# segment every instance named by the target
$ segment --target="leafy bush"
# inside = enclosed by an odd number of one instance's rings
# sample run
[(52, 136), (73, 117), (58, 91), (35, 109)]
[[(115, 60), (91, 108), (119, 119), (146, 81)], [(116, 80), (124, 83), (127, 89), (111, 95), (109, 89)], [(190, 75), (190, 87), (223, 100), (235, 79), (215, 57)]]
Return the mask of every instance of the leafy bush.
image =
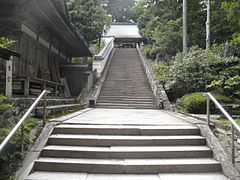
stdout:
[(169, 73), (169, 71), (170, 67), (165, 65), (158, 65), (160, 66), (155, 66), (154, 65), (153, 70), (156, 76), (156, 78), (158, 82), (159, 83), (163, 85), (165, 85), (168, 79)]
[(224, 78), (220, 80), (216, 80), (212, 81), (210, 85), (206, 87), (213, 89), (218, 92), (226, 94), (233, 97), (233, 98), (237, 98), (240, 99), (240, 76), (238, 75), (236, 75), (236, 76), (228, 78), (229, 79)]
[[(185, 95), (179, 100), (178, 105), (179, 106), (181, 111), (190, 113), (201, 114), (206, 113), (206, 103), (207, 99), (203, 92), (197, 92), (195, 93), (187, 94)], [(233, 101), (232, 99), (223, 95), (215, 93), (213, 93), (213, 96), (221, 103), (232, 103)], [(215, 108), (214, 104), (211, 103), (210, 109), (212, 110), (210, 111), (216, 112), (216, 108)]]
[(156, 59), (157, 53), (158, 53), (162, 50), (158, 47), (155, 47), (148, 45), (144, 47), (143, 50), (144, 55), (149, 59), (154, 60)]
[(8, 48), (16, 42), (17, 41), (13, 40), (3, 37), (0, 37), (0, 47), (3, 48)]
[(177, 54), (172, 60), (172, 65), (169, 72), (169, 81), (167, 84), (167, 90), (172, 99), (180, 97), (186, 94), (195, 92), (206, 91), (207, 85), (211, 84), (211, 81), (224, 79), (239, 74), (240, 70), (239, 62), (240, 64), (240, 58), (234, 57), (228, 57), (224, 58), (217, 54), (215, 54), (208, 50), (204, 50), (196, 47), (193, 47), (188, 50), (190, 51)]

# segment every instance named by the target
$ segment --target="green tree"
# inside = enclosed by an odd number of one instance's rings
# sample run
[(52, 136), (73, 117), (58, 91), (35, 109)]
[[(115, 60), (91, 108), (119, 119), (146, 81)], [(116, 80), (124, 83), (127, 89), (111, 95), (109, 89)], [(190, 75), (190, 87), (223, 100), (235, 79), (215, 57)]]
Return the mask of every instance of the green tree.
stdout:
[(118, 22), (129, 22), (136, 21), (136, 16), (131, 9), (135, 6), (136, 2), (136, 0), (108, 0), (106, 5), (106, 9), (109, 15), (110, 14), (112, 16), (112, 20)]
[(145, 40), (146, 43), (150, 44), (154, 44), (153, 48), (154, 47), (158, 49), (161, 54), (162, 58), (170, 57), (174, 55), (181, 50), (182, 44), (182, 40), (181, 36), (182, 32), (182, 22), (181, 18), (182, 10), (181, 2), (174, 0), (165, 0), (161, 1), (153, 0), (142, 0), (134, 7), (134, 11), (135, 11), (138, 17), (137, 21), (139, 29), (140, 29), (140, 33)]
[(89, 43), (101, 37), (102, 34), (105, 29), (106, 25), (110, 23), (111, 19), (107, 14), (106, 10), (103, 7), (106, 2), (104, 1), (106, 0), (68, 0), (68, 2), (67, 2), (70, 20), (80, 35), (82, 35), (85, 40)]
[[(161, 55), (164, 51), (166, 57), (170, 60), (170, 57), (176, 55), (176, 53), (182, 50), (182, 1), (178, 0), (163, 0), (159, 1), (155, 0), (140, 0), (134, 9), (138, 17), (137, 22), (141, 34), (145, 40), (149, 44), (154, 44), (152, 48), (157, 47)], [(231, 40), (231, 36), (235, 31), (239, 32), (239, 28), (238, 24), (239, 16), (239, 0), (230, 0), (233, 4), (225, 0), (211, 0), (212, 4), (211, 21), (211, 42), (219, 44), (224, 43), (227, 41)], [(188, 23), (189, 43), (189, 47), (194, 46), (205, 48), (206, 34), (206, 28), (205, 24), (207, 15), (205, 1), (201, 0), (192, 0), (188, 2)], [(239, 39), (238, 32), (233, 35), (235, 41)], [(230, 24), (231, 21), (234, 25)]]
[(231, 30), (234, 32), (232, 36), (233, 40), (234, 43), (239, 44), (240, 44), (240, 12), (240, 1), (238, 0), (227, 0), (229, 1), (225, 1), (222, 3), (222, 7), (227, 13), (227, 18), (228, 20), (231, 24)]

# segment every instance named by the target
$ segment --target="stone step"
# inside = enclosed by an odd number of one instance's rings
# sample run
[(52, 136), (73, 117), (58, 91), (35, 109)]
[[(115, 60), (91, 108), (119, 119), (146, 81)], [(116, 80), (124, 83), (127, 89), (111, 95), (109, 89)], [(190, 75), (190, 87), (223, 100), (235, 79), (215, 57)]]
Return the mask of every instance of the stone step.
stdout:
[(141, 102), (143, 101), (131, 101), (127, 100), (129, 101), (123, 100), (115, 100), (111, 99), (101, 100), (98, 99), (97, 103), (105, 103), (118, 104), (122, 104), (126, 105), (124, 104), (132, 105), (136, 105), (141, 104), (139, 105), (143, 104), (146, 105), (144, 104), (156, 106), (155, 102), (151, 102), (145, 101)]
[(154, 96), (153, 98), (153, 95), (149, 96), (145, 96), (147, 95), (140, 97), (135, 96), (137, 97), (135, 97), (127, 95), (100, 95), (99, 98), (100, 100), (100, 98), (105, 99), (109, 98), (112, 99), (122, 99), (133, 100), (137, 100), (141, 101), (144, 100), (142, 101), (147, 100), (153, 100)]
[(110, 106), (100, 105), (96, 105), (97, 108), (112, 109), (158, 109), (155, 107), (148, 107), (150, 106), (146, 107), (142, 106), (136, 106), (138, 107), (134, 106), (120, 106), (122, 105), (116, 106)]
[(126, 108), (130, 107), (128, 108), (144, 109), (150, 108), (151, 109), (155, 109), (157, 108), (156, 105), (144, 103), (144, 102), (136, 104), (125, 104), (124, 102), (122, 103), (111, 103), (110, 101), (107, 103), (103, 103), (97, 102), (96, 107), (103, 107), (114, 108), (119, 107)]
[(34, 170), (37, 171), (49, 171), (72, 172), (97, 173), (114, 173), (129, 174), (133, 173), (140, 174), (162, 173), (173, 172), (171, 173), (178, 172), (214, 172), (221, 171), (221, 165), (216, 160), (209, 158), (193, 158), (183, 159), (179, 158), (173, 159), (175, 158), (167, 159), (120, 159), (122, 160), (114, 159), (96, 159), (64, 158), (44, 158), (40, 157), (39, 159), (35, 161)]
[(72, 172), (57, 172), (41, 171), (37, 171), (33, 173), (25, 180), (41, 180), (44, 178), (43, 177), (48, 180), (64, 180), (68, 179), (75, 180), (129, 180), (127, 179), (136, 180), (194, 180), (230, 180), (221, 173), (217, 172), (187, 173), (171, 173), (149, 174), (93, 174), (82, 173)]
[(117, 94), (115, 93), (120, 94), (122, 94), (129, 93), (137, 95), (140, 94), (144, 95), (145, 94), (151, 94), (150, 91), (151, 90), (145, 90), (129, 89), (102, 89), (102, 93), (104, 94), (105, 93)]
[(131, 98), (133, 99), (125, 98), (127, 99), (121, 98), (117, 98), (119, 97), (113, 98), (107, 98), (99, 97), (97, 101), (98, 102), (122, 102), (120, 103), (124, 102), (122, 103), (126, 102), (127, 104), (136, 103), (150, 103), (154, 104), (155, 103), (153, 98), (147, 99), (139, 99)]
[(52, 146), (47, 146), (43, 149), (41, 153), (41, 157), (69, 158), (81, 158), (112, 159), (127, 159), (160, 158), (208, 158), (212, 157), (212, 151), (208, 147), (204, 146), (154, 146), (150, 147), (146, 146), (138, 146), (134, 147), (130, 146), (126, 146), (120, 147), (121, 146), (101, 147), (97, 147), (75, 146), (54, 146), (50, 145)]
[(54, 130), (53, 131), (54, 134), (88, 134), (109, 135), (180, 135), (199, 135), (200, 131), (198, 127), (192, 126), (155, 126), (129, 125), (77, 125), (67, 124), (63, 124), (61, 125), (55, 126)]
[(140, 99), (138, 100), (147, 99), (152, 99), (153, 97), (153, 95), (147, 96), (146, 95), (144, 96), (139, 97), (139, 96), (134, 97), (129, 95), (100, 95), (101, 98), (119, 98), (134, 99)]
[(101, 96), (98, 98), (98, 101), (111, 100), (122, 101), (126, 101), (141, 102), (152, 102), (153, 104), (154, 100), (152, 97), (147, 98), (143, 99), (145, 98), (134, 98), (136, 97), (128, 98), (119, 97), (115, 96), (117, 97), (109, 96), (111, 97), (103, 96), (105, 97)]
[(52, 134), (48, 140), (48, 145), (65, 145), (86, 146), (129, 146), (127, 145), (134, 146), (169, 146), (176, 145), (174, 146), (181, 145), (205, 145), (206, 141), (204, 137), (195, 135), (189, 135), (173, 136), (175, 135), (167, 136), (130, 136), (124, 135), (126, 136), (108, 135), (100, 135), (70, 134)]
[[(65, 112), (72, 110), (78, 109), (84, 106), (80, 104), (63, 104), (63, 105), (47, 106), (46, 109), (47, 113), (47, 117), (57, 115), (62, 113)], [(43, 116), (43, 107), (37, 107), (35, 110), (35, 116), (39, 118), (42, 118)]]

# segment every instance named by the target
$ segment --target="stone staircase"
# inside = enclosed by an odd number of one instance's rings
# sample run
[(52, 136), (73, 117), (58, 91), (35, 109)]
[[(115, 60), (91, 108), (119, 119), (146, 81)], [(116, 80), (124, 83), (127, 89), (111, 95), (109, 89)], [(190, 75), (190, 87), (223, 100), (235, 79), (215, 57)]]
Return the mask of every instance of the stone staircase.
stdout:
[(96, 107), (101, 108), (116, 108), (139, 109), (157, 109), (156, 104), (154, 99), (153, 94), (148, 84), (147, 79), (141, 65), (137, 52), (135, 48), (116, 48), (114, 55), (103, 86), (99, 97), (97, 101)]
[(40, 179), (54, 172), (62, 174), (69, 173), (90, 173), (113, 174), (146, 174), (169, 173), (180, 173), (221, 172), (221, 167), (220, 163), (213, 159), (211, 149), (207, 147), (205, 138), (201, 136), (198, 128), (191, 125), (185, 125), (181, 126), (177, 125), (150, 126), (136, 125), (117, 125), (111, 124), (107, 125), (97, 124), (93, 125), (85, 124), (62, 124), (55, 127), (53, 133), (49, 138), (47, 144), (42, 151), (40, 157), (35, 162), (33, 172), (28, 179)]

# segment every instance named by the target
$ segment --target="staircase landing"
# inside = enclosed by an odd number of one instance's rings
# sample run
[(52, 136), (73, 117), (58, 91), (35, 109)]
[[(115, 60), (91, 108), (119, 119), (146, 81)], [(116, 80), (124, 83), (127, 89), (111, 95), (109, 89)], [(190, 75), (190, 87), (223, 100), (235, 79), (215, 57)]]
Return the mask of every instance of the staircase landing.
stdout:
[(28, 180), (35, 180), (46, 179), (51, 180), (56, 179), (61, 180), (65, 179), (74, 180), (125, 180), (129, 179), (134, 180), (177, 180), (181, 179), (188, 180), (228, 180), (221, 172), (221, 167), (220, 163), (213, 159), (211, 149), (207, 147), (205, 138), (201, 136), (198, 128), (193, 125), (162, 110), (126, 109), (106, 109), (96, 108), (74, 117), (55, 127), (52, 134), (49, 139), (47, 144), (42, 151), (40, 156), (36, 161), (32, 173), (28, 176)]

